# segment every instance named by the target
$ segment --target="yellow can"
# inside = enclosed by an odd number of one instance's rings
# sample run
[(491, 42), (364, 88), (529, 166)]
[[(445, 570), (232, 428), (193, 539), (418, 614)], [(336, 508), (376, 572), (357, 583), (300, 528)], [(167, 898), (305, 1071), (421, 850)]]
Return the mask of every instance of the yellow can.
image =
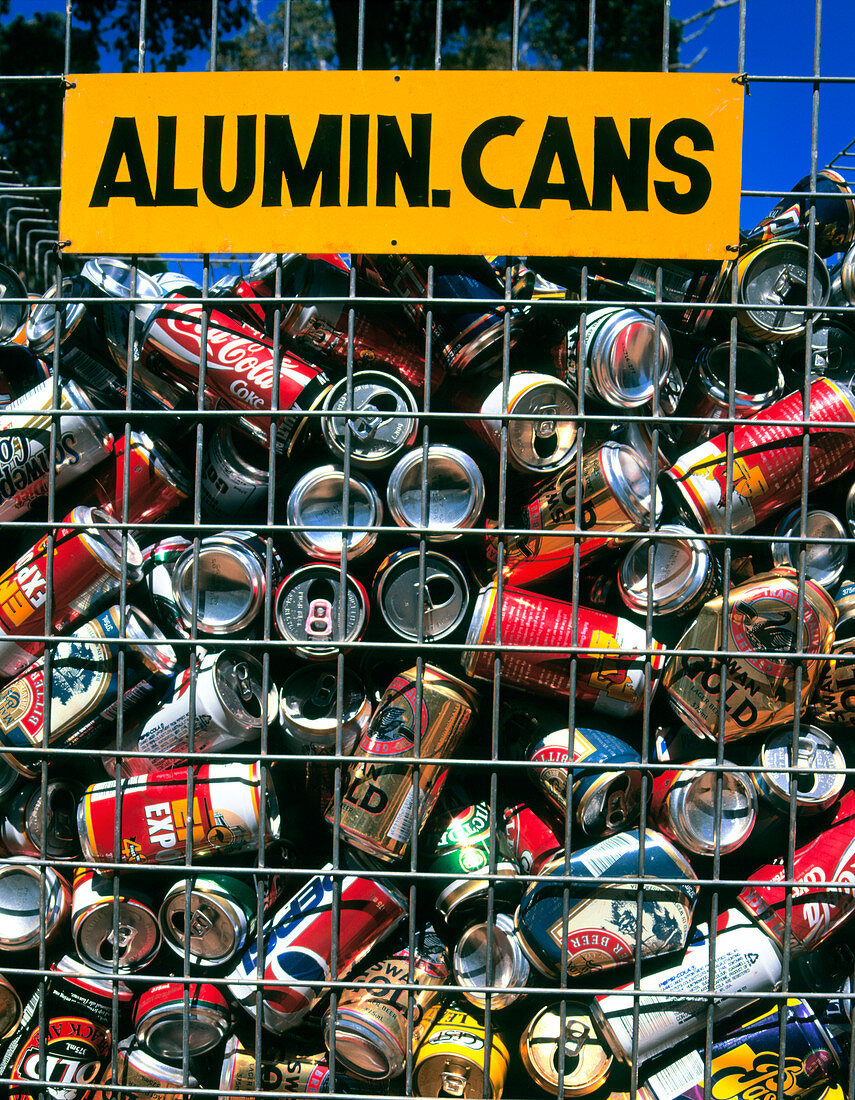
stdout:
[(489, 1074), (489, 1097), (493, 1100), (501, 1098), (509, 1066), (509, 1053), (504, 1041), (496, 1031), (492, 1031), (488, 1050), (484, 1025), (469, 1012), (457, 1005), (452, 1005), (446, 1009), (429, 1030), (417, 1053), (413, 1074), (414, 1092), (416, 1096), (431, 1097), (445, 1096), (476, 1100), (484, 1096), (484, 1077)]

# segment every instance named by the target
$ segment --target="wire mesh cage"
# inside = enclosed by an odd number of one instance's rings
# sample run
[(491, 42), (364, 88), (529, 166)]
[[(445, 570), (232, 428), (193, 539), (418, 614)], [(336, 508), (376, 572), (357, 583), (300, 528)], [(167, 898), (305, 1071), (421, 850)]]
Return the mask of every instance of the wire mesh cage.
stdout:
[[(820, 163), (821, 90), (836, 81), (820, 72), (821, 0), (815, 0), (813, 71), (789, 77), (745, 68), (750, 4), (739, 4), (729, 62), (751, 87), (800, 82), (813, 98), (799, 184), (766, 178), (745, 196), (775, 208), (743, 233), (726, 263), (666, 264), (628, 258), (264, 254), (246, 257), (62, 257), (51, 203), (62, 193), (10, 164), (0, 172), (7, 287), (0, 303), (0, 508), (6, 545), (0, 565), (0, 730), (3, 856), (0, 860), (0, 1079), (12, 1097), (341, 1095), (683, 1097), (851, 1096), (851, 915), (855, 836), (850, 760), (855, 436), (853, 144)], [(365, 67), (391, 7), (333, 4), (354, 68)], [(456, 4), (413, 5), (427, 63), (442, 68), (451, 31), (471, 40)], [(555, 6), (499, 4), (505, 68), (535, 63), (526, 20)], [(572, 7), (585, 41), (573, 63), (595, 70), (619, 29), (594, 2)], [(277, 63), (292, 67), (295, 22), (327, 7), (286, 2), (275, 16)], [(676, 64), (670, 3), (654, 7), (658, 66)], [(47, 97), (72, 70), (73, 10), (67, 10), (63, 70), (34, 81)], [(213, 3), (201, 69), (225, 57)], [(145, 69), (148, 8), (140, 2), (137, 59)]]

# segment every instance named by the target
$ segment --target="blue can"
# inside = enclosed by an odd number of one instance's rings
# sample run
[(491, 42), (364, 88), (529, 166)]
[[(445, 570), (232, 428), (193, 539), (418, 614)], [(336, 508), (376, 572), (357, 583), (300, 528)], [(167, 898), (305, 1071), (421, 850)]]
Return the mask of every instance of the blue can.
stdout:
[[(697, 897), (696, 877), (686, 858), (660, 833), (645, 829), (645, 849), (640, 859), (640, 829), (632, 829), (612, 836), (572, 854), (567, 864), (562, 853), (543, 868), (544, 879), (529, 886), (516, 911), (515, 923), (521, 945), (531, 964), (548, 978), (560, 978), (564, 959), (571, 977), (622, 965), (635, 959), (638, 940), (642, 958), (683, 950), (686, 944)], [(638, 898), (637, 884), (643, 883), (642, 896)], [(641, 919), (640, 942), (636, 930)], [(565, 920), (565, 892), (568, 902)]]

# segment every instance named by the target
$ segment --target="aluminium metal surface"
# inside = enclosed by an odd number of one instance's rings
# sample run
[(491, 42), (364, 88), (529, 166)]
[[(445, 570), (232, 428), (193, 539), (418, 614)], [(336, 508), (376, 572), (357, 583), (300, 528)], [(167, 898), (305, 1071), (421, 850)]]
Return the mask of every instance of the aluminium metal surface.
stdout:
[[(495, 647), (496, 673), (493, 684), (482, 691), (489, 745), (486, 755), (468, 754), (458, 760), (458, 770), (476, 777), (483, 795), (490, 802), (494, 825), (500, 821), (500, 791), (502, 776), (522, 773), (520, 763), (509, 759), (500, 738), (498, 720), (506, 693), (498, 674), (506, 647), (499, 642)], [(7, 215), (6, 246), (16, 265), (29, 271), (33, 279), (48, 284), (68, 266), (54, 263), (56, 256), (42, 250), (43, 238), (20, 233), (28, 214), (41, 206), (38, 187), (31, 191), (16, 178), (0, 177), (0, 193)], [(195, 450), (193, 526), (182, 533), (192, 537), (198, 566), (199, 540), (204, 534), (221, 529), (219, 525), (203, 524), (200, 497), (203, 448), (205, 438), (228, 413), (205, 411), (200, 400), (194, 426)], [(813, 174), (823, 166), (818, 161), (818, 135), (822, 109), (822, 91), (827, 79), (819, 75), (822, 0), (816, 0), (815, 72), (793, 78), (808, 81), (812, 90), (812, 115), (809, 141), (803, 149), (804, 172)], [(416, 928), (416, 903), (430, 881), (417, 870), (418, 844), (415, 837), (409, 860), (391, 870), (390, 875), (405, 891), (409, 908), (407, 923), (411, 938)], [(437, 643), (431, 645), (395, 643), (403, 669), (416, 661), (420, 666), (430, 659), (456, 670), (460, 645)], [(280, 871), (296, 887), (314, 867), (298, 849), (293, 863), (283, 866), (272, 865), (260, 847), (255, 862), (259, 912), (261, 916), (265, 877)], [(268, 576), (272, 575), (272, 543), (280, 544), (285, 533), (281, 511), (277, 510), (275, 494), (283, 473), (271, 459), (270, 470), (271, 483), (265, 523), (257, 528), (268, 541)], [(505, 448), (500, 449), (496, 462), (494, 497), (487, 505), (496, 518), (499, 532), (516, 530), (506, 504), (506, 490), (512, 474), (507, 465)], [(720, 873), (720, 853), (716, 851), (707, 871), (700, 877), (709, 887), (710, 915), (714, 918), (725, 906), (739, 880), (723, 879)], [(272, 665), (281, 660), (283, 646), (270, 631), (271, 615), (268, 605), (263, 635), (248, 645), (262, 657), (265, 688), (272, 678)], [(652, 417), (642, 413), (624, 417), (600, 414), (585, 409), (584, 394), (580, 394), (579, 424), (593, 429), (605, 420), (647, 420), (656, 452), (661, 412), (655, 405)], [(792, 887), (799, 885), (792, 878), (792, 864), (796, 843), (794, 789), (790, 807), (788, 827), (782, 829), (780, 854), (785, 855), (788, 891), (787, 916), (791, 910)], [(643, 760), (652, 761), (651, 690), (653, 678), (648, 659), (645, 701), (638, 730)], [(0, 955), (0, 971), (24, 979), (27, 972), (43, 980), (50, 958), (42, 941), (37, 958), (30, 967), (18, 967), (16, 957)], [(507, 66), (516, 69), (523, 44), (522, 8), (529, 6), (516, 2), (508, 5), (511, 18)], [(724, 546), (722, 562), (725, 591), (730, 583), (733, 559), (745, 545), (763, 541), (763, 535), (725, 536), (718, 541)], [(427, 385), (420, 404), (420, 444), (426, 449), (437, 431), (437, 422), (448, 416), (432, 409), (430, 389)], [(132, 427), (158, 426), (158, 421), (170, 414), (117, 411), (115, 431), (129, 432)], [(593, 973), (588, 981), (566, 983), (573, 992), (583, 995), (612, 988), (609, 972)], [(442, 67), (443, 4), (423, 4), (425, 14), (435, 17), (435, 67)], [(746, 26), (751, 16), (750, 2), (740, 4), (737, 49), (739, 71), (745, 71)], [(203, 300), (218, 274), (217, 260), (207, 256), (194, 258), (202, 277)], [(377, 32), (364, 15), (373, 8), (352, 0), (360, 10), (357, 57), (361, 61), (365, 37)], [(589, 5), (589, 33), (587, 49), (587, 68), (597, 68), (594, 30), (597, 4), (592, 0)], [(342, 753), (340, 717), (335, 788), (336, 818), (340, 811), (345, 757)], [(834, 160), (848, 180), (855, 177), (855, 155), (849, 145)], [(210, 5), (211, 25), (209, 61), (211, 68), (217, 68), (217, 3)], [(790, 985), (790, 945), (785, 943), (783, 992), (760, 998), (763, 1005), (786, 996)], [(290, 67), (288, 32), (292, 16), (291, 2), (285, 3), (282, 46), (283, 68)], [(767, 190), (750, 193), (768, 197), (771, 206), (792, 180), (766, 180)], [(145, 21), (148, 17), (145, 0), (140, 0), (139, 68), (145, 66)], [(668, 68), (669, 32), (667, 20), (672, 5), (663, 2), (662, 67)], [(54, 476), (51, 472), (47, 524), (51, 530), (61, 518), (55, 507)], [(502, 365), (506, 387), (511, 365), (509, 330), (510, 315), (506, 314), (506, 329)], [(568, 709), (568, 728), (586, 724), (585, 712), (577, 709), (571, 694)], [(713, 989), (708, 995), (709, 1011), (705, 1035), (707, 1068), (711, 1057)], [(41, 80), (33, 94), (55, 95), (60, 81), (55, 76)], [(518, 1077), (506, 1090), (505, 1096), (539, 1095), (535, 1087), (523, 1087)], [(407, 1057), (405, 1076), (394, 1091), (412, 1092), (413, 1055)], [(736, 310), (726, 303), (716, 308), (730, 316), (730, 342), (734, 347), (737, 339)], [(749, 84), (790, 80), (787, 74), (749, 74)], [(568, 815), (564, 839), (567, 854), (578, 845), (572, 819)], [(485, 1018), (488, 1038), (502, 1024), (491, 1010), (489, 991)], [(784, 1083), (784, 1065), (780, 1065), (766, 1095), (780, 1094)], [(555, 989), (545, 983), (534, 987), (538, 1006), (549, 1000)], [(329, 984), (331, 1007), (335, 1008), (338, 992), (349, 983), (339, 981), (334, 973)], [(135, 987), (154, 982), (163, 969), (129, 978)], [(731, 358), (729, 417), (734, 417), (735, 351)], [(341, 846), (336, 828), (331, 850), (337, 874), (341, 864)], [(638, 1067), (634, 1064), (626, 1076), (625, 1088), (633, 1095), (638, 1081)], [(646, 648), (650, 651), (655, 635), (655, 621), (649, 612), (646, 621)], [(260, 751), (265, 760), (275, 760), (276, 754), (268, 751), (268, 731), (263, 724)], [(35, 535), (44, 528), (43, 521), (24, 520), (17, 525)], [(722, 730), (715, 749), (718, 768), (724, 768), (725, 750)], [(486, 528), (478, 527), (464, 537), (476, 546), (486, 537)], [(141, 875), (161, 876), (181, 870), (175, 865), (169, 868), (142, 869)], [(370, 661), (372, 648), (378, 643), (365, 642), (354, 647), (358, 655)], [(649, 791), (649, 773), (662, 767), (647, 763), (641, 782), (644, 795)], [(566, 313), (574, 324), (585, 307), (567, 302)], [(339, 567), (343, 577), (359, 569), (342, 554)], [(254, 1034), (256, 1052), (261, 1053), (268, 1041), (259, 1027)], [(728, 493), (733, 485), (733, 456), (731, 444), (728, 455), (727, 478)], [(805, 565), (803, 547), (797, 563), (803, 600)], [(596, 298), (588, 298), (584, 273), (579, 288), (582, 299), (596, 309)], [(350, 659), (341, 652), (337, 658), (337, 672), (340, 680)], [(855, 1079), (847, 1072), (844, 1085), (850, 1099), (855, 1091)], [(422, 570), (429, 545), (423, 537), (418, 539)], [(101, 865), (105, 874), (115, 874), (118, 885), (121, 865)], [(424, 346), (429, 371), (434, 352), (429, 335)], [(656, 302), (657, 311), (666, 322), (671, 304)], [(491, 869), (495, 869), (497, 857), (495, 832), (491, 842)], [(504, 283), (508, 303), (512, 305), (510, 271)], [(803, 466), (808, 467), (808, 439), (806, 433), (803, 444)], [(643, 972), (640, 960), (635, 966), (633, 975), (636, 986)], [(41, 765), (41, 785), (47, 785), (48, 764)], [(578, 490), (575, 503), (576, 515), (581, 520), (581, 494)], [(181, 970), (185, 982), (191, 977), (186, 957)], [(47, 607), (52, 604), (52, 577), (48, 577)], [(224, 644), (245, 645), (243, 638), (230, 643), (216, 638), (216, 648)], [(119, 746), (122, 742), (124, 720), (121, 713), (118, 722)], [(342, 462), (346, 473), (350, 470), (350, 453), (346, 451)], [(803, 516), (808, 506), (806, 491), (799, 500)], [(216, 1089), (187, 1090), (204, 1095), (216, 1095)], [(577, 586), (573, 585), (573, 607), (578, 608), (579, 598)], [(193, 588), (194, 613), (198, 611), (198, 588)], [(643, 896), (643, 876), (638, 876), (638, 899)], [(128, 371), (134, 372), (133, 354), (129, 348)], [(506, 441), (508, 418), (503, 418), (502, 439)], [(363, 1095), (375, 1095), (370, 1084), (364, 1084)], [(577, 657), (571, 659), (571, 677), (576, 675)], [(189, 645), (197, 644), (198, 634), (194, 628)], [(181, 1069), (186, 1076), (191, 1071), (187, 1059)], [(189, 643), (173, 638), (174, 643), (187, 649)], [(490, 989), (492, 974), (487, 971), (485, 986)], [(348, 365), (348, 376), (355, 370), (352, 356)], [(581, 445), (576, 461), (581, 464), (584, 449)], [(722, 693), (726, 692), (726, 671), (722, 678)], [(578, 546), (573, 571), (578, 574)], [(118, 1002), (114, 1002), (114, 1020), (118, 1019)], [(134, 1089), (124, 1089), (121, 1095), (134, 1095)], [(792, 736), (797, 739), (799, 726), (796, 721)], [(189, 839), (185, 859), (191, 863)], [(809, 310), (808, 334), (814, 322)], [(191, 706), (196, 682), (191, 680)], [(123, 593), (123, 614), (129, 602)], [(52, 650), (49, 645), (47, 663), (49, 670)], [(259, 1095), (265, 1091), (262, 1082), (258, 1081)], [(169, 522), (162, 524), (164, 532), (171, 530)], [(41, 266), (47, 270), (50, 277), (42, 277)], [(722, 810), (718, 785), (718, 814)], [(293, 300), (283, 298), (282, 309)], [(500, 544), (499, 567), (504, 553)], [(351, 293), (355, 293), (355, 278), (351, 283)], [(121, 825), (116, 821), (116, 838)], [(711, 1086), (707, 1075), (707, 1096)], [(42, 1069), (48, 1068), (42, 1056)], [(636, 535), (625, 536), (632, 542)], [(491, 893), (490, 912), (494, 909)], [(809, 245), (813, 251), (813, 234)], [(124, 669), (120, 660), (120, 677)], [(333, 1075), (333, 1092), (337, 1091)]]

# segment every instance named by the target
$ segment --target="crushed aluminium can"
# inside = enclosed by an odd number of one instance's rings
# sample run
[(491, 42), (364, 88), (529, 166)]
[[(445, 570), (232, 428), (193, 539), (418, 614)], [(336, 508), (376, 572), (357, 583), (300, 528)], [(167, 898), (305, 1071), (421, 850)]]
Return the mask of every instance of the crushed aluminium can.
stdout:
[[(830, 653), (837, 610), (824, 588), (805, 578), (802, 620), (798, 620), (799, 588), (797, 571), (781, 569), (757, 576), (731, 589), (727, 598), (727, 637), (721, 639), (724, 595), (707, 602), (681, 640), (663, 675), (663, 685), (679, 718), (699, 736), (716, 739), (722, 721), (724, 742), (738, 740), (754, 733), (791, 725), (795, 715), (805, 709), (824, 669), (822, 655)], [(811, 655), (801, 659), (800, 692), (796, 698), (796, 662), (788, 655), (794, 652), (801, 632), (800, 651)], [(727, 680), (723, 709), (721, 703), (722, 668)], [(696, 655), (693, 651), (721, 651), (723, 656)]]
[(425, 1037), (417, 1053), (413, 1071), (414, 1095), (428, 1097), (439, 1096), (456, 1097), (462, 1100), (476, 1100), (485, 1095), (491, 1100), (501, 1100), (511, 1058), (505, 1041), (498, 1032), (492, 1030), (488, 1047), (485, 1025), (466, 1007), (452, 1003), (436, 1020)]
[[(615, 834), (593, 845), (573, 852), (567, 863), (562, 852), (543, 869), (544, 878), (530, 885), (517, 908), (516, 926), (523, 951), (537, 971), (551, 978), (560, 978), (565, 962), (569, 976), (575, 977), (625, 964), (636, 956), (636, 927), (641, 922), (641, 958), (681, 951), (686, 943), (697, 896), (696, 876), (685, 857), (662, 835), (647, 828), (642, 862), (638, 828)], [(643, 895), (639, 904), (635, 884), (643, 880)], [(564, 902), (569, 892), (569, 914), (565, 923)]]
[[(76, 951), (84, 963), (96, 970), (108, 973), (133, 973), (145, 968), (158, 953), (161, 943), (161, 935), (151, 899), (138, 889), (123, 882), (116, 894), (113, 875), (102, 875), (79, 866), (74, 874), (72, 900), (72, 935)], [(114, 930), (114, 915), (118, 913), (117, 926)]]

